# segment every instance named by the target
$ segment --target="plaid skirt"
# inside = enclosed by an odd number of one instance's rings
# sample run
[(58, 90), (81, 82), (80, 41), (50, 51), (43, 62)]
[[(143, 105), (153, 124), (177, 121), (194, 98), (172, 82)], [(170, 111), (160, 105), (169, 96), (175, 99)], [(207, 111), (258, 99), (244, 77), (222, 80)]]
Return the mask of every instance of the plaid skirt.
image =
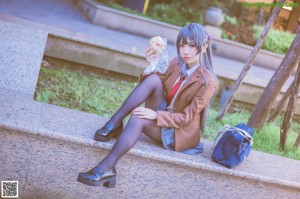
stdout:
[[(174, 128), (162, 127), (161, 132), (161, 137), (162, 143), (164, 148), (170, 150), (175, 151), (175, 132)], [(198, 142), (200, 143), (195, 147), (190, 149), (179, 151), (178, 152), (191, 155), (198, 154), (203, 152), (203, 143)], [(163, 101), (157, 109), (157, 111), (160, 111), (167, 110), (167, 103), (165, 99)]]

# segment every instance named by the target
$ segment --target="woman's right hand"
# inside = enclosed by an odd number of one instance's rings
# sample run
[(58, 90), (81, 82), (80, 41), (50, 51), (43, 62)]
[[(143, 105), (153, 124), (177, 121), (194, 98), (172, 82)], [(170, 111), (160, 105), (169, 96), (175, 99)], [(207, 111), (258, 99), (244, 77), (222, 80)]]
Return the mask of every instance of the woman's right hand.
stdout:
[(137, 115), (138, 118), (145, 119), (153, 120), (157, 119), (158, 115), (157, 112), (151, 109), (143, 107), (139, 107), (135, 108), (132, 112), (132, 114)]
[(145, 50), (145, 52), (146, 59), (149, 63), (158, 56), (157, 52), (153, 49), (149, 47)]

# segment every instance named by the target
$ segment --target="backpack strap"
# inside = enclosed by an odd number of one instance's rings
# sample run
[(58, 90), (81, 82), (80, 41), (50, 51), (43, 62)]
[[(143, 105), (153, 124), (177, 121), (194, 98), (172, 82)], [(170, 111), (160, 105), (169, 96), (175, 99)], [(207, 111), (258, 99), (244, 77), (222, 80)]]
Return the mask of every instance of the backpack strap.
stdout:
[(219, 141), (222, 137), (227, 131), (233, 130), (237, 132), (241, 135), (249, 142), (252, 147), (253, 143), (253, 139), (251, 135), (246, 131), (240, 128), (228, 125), (229, 124), (225, 124), (223, 128), (218, 131), (218, 134), (214, 142), (214, 144), (212, 148), (212, 150), (215, 148)]
[(223, 128), (218, 131), (218, 134), (214, 142), (214, 145), (212, 146), (212, 150), (215, 148), (221, 138), (222, 138), (223, 134), (229, 130), (230, 130), (230, 127), (232, 126), (225, 124)]
[(251, 135), (246, 131), (243, 129), (236, 127), (231, 126), (231, 130), (232, 129), (236, 131), (240, 134), (249, 142), (252, 147), (253, 144), (253, 139)]

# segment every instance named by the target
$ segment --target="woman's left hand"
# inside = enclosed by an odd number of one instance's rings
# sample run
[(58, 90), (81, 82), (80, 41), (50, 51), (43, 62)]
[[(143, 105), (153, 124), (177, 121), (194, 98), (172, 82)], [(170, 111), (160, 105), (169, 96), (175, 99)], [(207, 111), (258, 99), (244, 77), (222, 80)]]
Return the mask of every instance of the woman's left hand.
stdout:
[(132, 112), (133, 114), (138, 116), (139, 118), (153, 120), (157, 119), (157, 112), (152, 110), (152, 109), (147, 108), (143, 107), (139, 107), (135, 108)]

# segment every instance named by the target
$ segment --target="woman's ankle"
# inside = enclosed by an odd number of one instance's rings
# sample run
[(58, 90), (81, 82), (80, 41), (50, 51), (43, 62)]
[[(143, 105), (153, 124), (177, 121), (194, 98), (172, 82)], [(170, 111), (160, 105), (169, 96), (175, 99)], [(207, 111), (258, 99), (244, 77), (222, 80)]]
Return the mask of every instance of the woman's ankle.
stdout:
[(112, 118), (109, 119), (107, 123), (111, 123), (109, 124), (113, 125), (114, 128), (116, 128), (121, 125), (122, 120), (118, 119), (116, 119), (112, 117)]
[(112, 169), (116, 166), (114, 165), (105, 165), (100, 163), (93, 169), (96, 169), (96, 172), (101, 173), (103, 173)]

